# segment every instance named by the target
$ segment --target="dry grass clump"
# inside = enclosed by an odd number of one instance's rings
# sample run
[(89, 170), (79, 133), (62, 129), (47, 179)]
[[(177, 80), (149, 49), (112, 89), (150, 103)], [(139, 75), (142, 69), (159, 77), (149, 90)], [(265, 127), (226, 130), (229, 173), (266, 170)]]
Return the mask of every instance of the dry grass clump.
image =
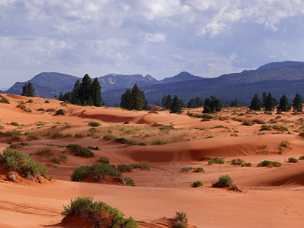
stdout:
[(83, 157), (87, 158), (94, 157), (94, 154), (89, 148), (83, 147), (77, 144), (69, 144), (68, 146), (67, 144), (67, 149), (71, 152), (76, 156)]
[(260, 129), (260, 131), (268, 131), (272, 130), (272, 129), (271, 125), (269, 125), (263, 124)]
[(95, 121), (92, 121), (88, 123), (89, 126), (94, 128), (97, 127), (101, 126), (101, 124), (100, 123)]
[(196, 168), (192, 167), (185, 167), (181, 168), (180, 172), (184, 173), (188, 173), (192, 172), (193, 173), (203, 173), (205, 172), (204, 168), (200, 167), (194, 167)]
[(252, 165), (251, 163), (247, 162), (243, 161), (245, 160), (239, 159), (234, 159), (230, 161), (231, 165), (245, 167), (251, 167)]
[(194, 181), (191, 185), (192, 188), (196, 188), (201, 187), (203, 186), (203, 182), (201, 181)]
[(258, 167), (266, 167), (270, 168), (275, 167), (280, 167), (282, 164), (281, 163), (277, 161), (264, 160), (260, 162), (257, 166)]
[(187, 228), (188, 224), (188, 219), (186, 213), (182, 212), (177, 212), (175, 217), (173, 218), (172, 227), (175, 228)]
[(129, 177), (123, 176), (122, 177), (121, 171), (115, 166), (108, 163), (98, 163), (91, 166), (82, 166), (74, 170), (73, 175), (72, 173), (71, 180), (73, 181), (80, 182), (84, 181), (93, 182), (101, 182), (118, 183), (129, 186), (135, 186), (134, 180)]
[(231, 177), (227, 175), (226, 175), (219, 177), (219, 178), (212, 186), (212, 187), (217, 188), (224, 188), (231, 187), (233, 183), (233, 181)]
[(65, 110), (61, 109), (58, 109), (55, 113), (54, 115), (57, 116), (61, 116), (65, 115)]
[(28, 113), (32, 112), (32, 110), (26, 106), (27, 105), (23, 102), (20, 102), (16, 107), (20, 109), (25, 112), (29, 112)]
[(288, 163), (297, 163), (298, 161), (299, 160), (293, 157), (289, 157), (288, 159)]
[(222, 158), (215, 158), (208, 160), (208, 165), (219, 164), (224, 164), (225, 162), (226, 161)]
[(136, 169), (149, 171), (152, 168), (146, 163), (135, 163), (131, 164), (123, 164), (117, 165), (117, 169), (122, 173), (134, 171), (132, 170)]
[(0, 96), (0, 103), (6, 104), (10, 104), (9, 100), (5, 97), (1, 95)]
[(40, 149), (36, 152), (35, 153), (36, 156), (39, 156), (49, 160), (51, 162), (55, 164), (60, 164), (66, 162), (68, 158), (66, 158), (68, 157), (64, 154), (57, 155), (52, 152), (51, 149), (46, 147), (47, 148), (42, 148)]

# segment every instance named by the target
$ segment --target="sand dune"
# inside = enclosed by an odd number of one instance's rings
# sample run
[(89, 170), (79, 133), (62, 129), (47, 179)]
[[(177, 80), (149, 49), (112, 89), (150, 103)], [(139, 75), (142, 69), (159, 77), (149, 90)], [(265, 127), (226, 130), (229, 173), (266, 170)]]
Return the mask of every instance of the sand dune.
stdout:
[[(299, 136), (303, 122), (303, 116), (290, 113), (269, 115), (261, 113), (247, 113), (246, 108), (225, 109), (208, 121), (188, 116), (187, 112), (201, 113), (200, 109), (188, 110), (179, 115), (170, 114), (166, 111), (128, 111), (117, 108), (106, 108), (80, 107), (53, 100), (47, 101), (41, 98), (28, 98), (10, 95), (2, 95), (9, 99), (10, 104), (0, 104), (0, 121), (3, 133), (13, 131), (21, 134), (17, 141), (12, 140), (13, 145), (24, 152), (32, 155), (34, 159), (46, 165), (54, 179), (50, 182), (41, 184), (32, 184), (28, 181), (19, 183), (0, 182), (0, 227), (61, 227), (63, 205), (68, 203), (73, 198), (80, 196), (89, 196), (118, 208), (127, 215), (139, 220), (142, 228), (162, 228), (168, 226), (164, 217), (172, 218), (177, 211), (185, 211), (191, 224), (201, 227), (218, 228), (295, 227), (303, 227), (304, 183), (304, 160), (294, 164), (286, 162), (289, 157), (299, 158), (303, 154), (304, 140)], [(82, 165), (94, 165), (100, 157), (108, 157), (112, 165), (145, 162), (151, 166), (151, 171), (136, 170), (124, 175), (134, 178), (137, 187), (129, 187), (100, 184), (71, 182), (70, 177), (74, 169)], [(210, 186), (222, 175), (230, 175), (243, 192), (237, 193), (222, 189), (214, 189)], [(67, 144), (79, 144), (84, 147), (94, 147), (95, 158), (84, 158), (75, 156), (66, 150)], [(256, 165), (263, 160), (273, 160), (281, 162), (282, 166), (278, 168), (263, 168)], [(229, 160), (239, 158), (251, 163), (252, 167), (231, 166)], [(182, 167), (204, 167), (205, 173), (180, 173)], [(224, 164), (208, 165), (208, 158), (219, 157), (226, 159)], [(0, 148), (2, 152), (8, 145), (9, 135), (2, 134)], [(198, 180), (203, 181), (204, 187), (197, 189), (190, 188), (191, 183)], [(65, 155), (65, 161), (57, 163), (50, 159)], [(274, 127), (266, 131), (260, 130), (263, 123)], [(56, 117), (55, 112), (59, 109), (65, 110), (65, 115)], [(99, 121), (100, 127), (94, 127), (88, 124), (92, 121)], [(17, 107), (21, 103), (25, 105), (29, 112)], [(43, 149), (48, 152), (43, 156), (36, 153)], [(251, 124), (244, 124), (245, 120), (261, 123)]]

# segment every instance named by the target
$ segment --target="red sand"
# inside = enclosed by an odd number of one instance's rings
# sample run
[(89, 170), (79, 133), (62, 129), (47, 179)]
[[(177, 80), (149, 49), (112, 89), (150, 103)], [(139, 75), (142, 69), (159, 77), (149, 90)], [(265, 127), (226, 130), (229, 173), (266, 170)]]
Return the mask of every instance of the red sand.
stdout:
[[(276, 119), (276, 115), (257, 114), (248, 114), (244, 108), (226, 109), (218, 115), (222, 118), (202, 122), (199, 118), (188, 117), (186, 113), (180, 115), (170, 114), (166, 111), (150, 113), (145, 111), (135, 112), (127, 111), (116, 108), (98, 108), (64, 105), (57, 101), (50, 100), (48, 104), (41, 98), (33, 98), (33, 102), (25, 105), (32, 110), (30, 114), (15, 107), (21, 101), (25, 102), (29, 99), (17, 96), (7, 96), (12, 104), (0, 104), (0, 111), (2, 131), (17, 130), (34, 132), (43, 129), (52, 129), (52, 125), (69, 124), (68, 128), (62, 132), (72, 133), (88, 131), (88, 121), (99, 120), (102, 127), (128, 127), (141, 126), (145, 130), (162, 125), (173, 126), (163, 138), (180, 131), (186, 132), (190, 139), (177, 141), (163, 145), (148, 145), (142, 146), (126, 145), (104, 140), (100, 137), (93, 138), (87, 137), (76, 138), (67, 137), (56, 139), (43, 137), (36, 141), (26, 140), (30, 145), (23, 145), (20, 150), (32, 154), (35, 159), (47, 165), (54, 181), (38, 185), (25, 183), (21, 184), (5, 182), (0, 182), (0, 227), (59, 227), (62, 217), (63, 205), (69, 203), (71, 199), (80, 196), (90, 196), (97, 200), (101, 200), (121, 210), (128, 216), (132, 216), (139, 221), (152, 222), (164, 217), (172, 218), (176, 211), (185, 211), (191, 223), (198, 227), (219, 228), (263, 228), (274, 227), (279, 228), (304, 227), (304, 160), (295, 164), (287, 163), (288, 158), (304, 155), (304, 139), (298, 136), (302, 121), (302, 115), (283, 114), (280, 119)], [(137, 186), (133, 187), (87, 183), (75, 183), (68, 180), (76, 166), (94, 164), (100, 156), (106, 156), (115, 164), (141, 162), (148, 162), (152, 168), (150, 172), (137, 170), (126, 174), (134, 179)], [(64, 151), (64, 146), (71, 143), (77, 143), (83, 146), (99, 146), (95, 152), (96, 157), (88, 159), (76, 157)], [(260, 119), (267, 123), (274, 122), (288, 127), (289, 133), (274, 130), (263, 132), (259, 130), (262, 125), (244, 126), (240, 119)], [(221, 189), (212, 189), (211, 185), (220, 175), (230, 175), (243, 192), (237, 193)], [(228, 163), (221, 165), (208, 165), (206, 159), (215, 156), (223, 157), (227, 161), (237, 157), (252, 163), (252, 167), (244, 167), (233, 166)], [(50, 148), (54, 156), (65, 153), (67, 161), (61, 164), (54, 164), (49, 161), (49, 157), (41, 157), (34, 153), (43, 148)], [(282, 162), (282, 168), (267, 168), (255, 167), (259, 162), (268, 159)], [(180, 169), (187, 166), (200, 167), (205, 168), (205, 173), (181, 173)], [(66, 116), (53, 116), (54, 112), (36, 111), (40, 108), (56, 110), (62, 108), (66, 110)], [(190, 188), (191, 182), (202, 179), (204, 187), (197, 189)], [(0, 146), (1, 152), (7, 145), (4, 141)], [(36, 126), (38, 122), (46, 123), (40, 128)], [(20, 126), (13, 126), (10, 122), (18, 122)], [(287, 141), (289, 145), (279, 146)], [(189, 110), (198, 113), (202, 110)], [(130, 136), (132, 132), (125, 135)]]

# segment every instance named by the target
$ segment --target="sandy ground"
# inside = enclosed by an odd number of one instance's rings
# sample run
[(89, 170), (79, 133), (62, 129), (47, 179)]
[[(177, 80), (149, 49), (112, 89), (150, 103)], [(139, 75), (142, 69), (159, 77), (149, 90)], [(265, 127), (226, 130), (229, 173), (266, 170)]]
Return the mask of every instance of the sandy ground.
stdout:
[[(244, 108), (229, 108), (214, 116), (201, 117), (201, 109), (187, 110), (181, 115), (170, 114), (166, 111), (149, 112), (143, 111), (127, 111), (116, 108), (77, 107), (52, 100), (46, 101), (41, 98), (27, 98), (16, 96), (2, 95), (9, 99), (10, 104), (0, 104), (0, 123), (2, 132), (17, 131), (24, 135), (25, 144), (20, 145), (19, 150), (31, 154), (34, 159), (48, 166), (49, 173), (54, 179), (48, 184), (20, 184), (5, 182), (0, 182), (0, 227), (58, 227), (62, 217), (63, 206), (77, 196), (90, 196), (109, 204), (140, 221), (153, 221), (163, 217), (173, 217), (176, 211), (183, 211), (187, 213), (190, 223), (199, 227), (217, 228), (304, 227), (304, 160), (294, 164), (287, 162), (289, 157), (299, 158), (304, 155), (304, 139), (298, 135), (304, 130), (303, 114), (295, 115), (291, 113), (278, 114), (250, 113)], [(137, 187), (130, 187), (100, 184), (71, 182), (70, 177), (74, 169), (82, 165), (94, 164), (102, 156), (108, 157), (113, 164), (123, 164), (139, 162), (147, 162), (151, 167), (150, 171), (137, 170), (126, 174), (134, 179)], [(94, 158), (81, 158), (73, 156), (66, 150), (64, 146), (75, 143), (88, 147), (97, 147)], [(237, 193), (222, 189), (215, 189), (210, 186), (222, 175), (230, 175), (243, 193)], [(261, 160), (272, 160), (281, 162), (283, 166), (276, 168), (265, 168), (256, 166)], [(190, 167), (204, 167), (205, 173), (181, 173), (181, 168)], [(233, 166), (228, 162), (237, 158), (251, 163), (252, 167)], [(208, 165), (208, 159), (219, 156), (225, 160), (224, 164)], [(7, 137), (0, 137), (0, 147), (1, 151), (9, 145)], [(203, 181), (204, 186), (197, 189), (190, 188), (191, 183), (197, 180)], [(67, 160), (58, 164), (50, 159), (63, 154)], [(102, 125), (94, 129), (88, 125), (92, 121), (97, 121)], [(64, 109), (66, 114), (62, 116), (53, 115), (57, 109)], [(46, 149), (51, 152), (46, 156), (41, 156), (38, 152)], [(20, 109), (20, 102), (32, 111)], [(263, 125), (272, 127), (262, 131)], [(124, 144), (117, 139), (125, 138)]]

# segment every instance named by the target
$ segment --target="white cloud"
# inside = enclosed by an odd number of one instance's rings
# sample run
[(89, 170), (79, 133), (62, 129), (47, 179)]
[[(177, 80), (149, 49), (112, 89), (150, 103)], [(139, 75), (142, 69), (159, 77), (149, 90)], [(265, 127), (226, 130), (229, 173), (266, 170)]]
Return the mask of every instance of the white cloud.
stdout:
[[(304, 16), (304, 0), (149, 0), (64, 0), (0, 0), (0, 70), (9, 70), (17, 77), (24, 77), (30, 73), (46, 69), (76, 73), (86, 71), (100, 74), (112, 72), (145, 73), (150, 73), (156, 76), (167, 76), (180, 70), (188, 70), (201, 75), (215, 75), (226, 72), (238, 70), (243, 67), (251, 67), (275, 58), (291, 58), (304, 59), (304, 46), (298, 37), (304, 37), (302, 27)], [(288, 43), (283, 52), (279, 44)]]
[(165, 34), (159, 33), (146, 33), (145, 36), (145, 40), (146, 42), (155, 43), (162, 43), (166, 42), (167, 39)]

